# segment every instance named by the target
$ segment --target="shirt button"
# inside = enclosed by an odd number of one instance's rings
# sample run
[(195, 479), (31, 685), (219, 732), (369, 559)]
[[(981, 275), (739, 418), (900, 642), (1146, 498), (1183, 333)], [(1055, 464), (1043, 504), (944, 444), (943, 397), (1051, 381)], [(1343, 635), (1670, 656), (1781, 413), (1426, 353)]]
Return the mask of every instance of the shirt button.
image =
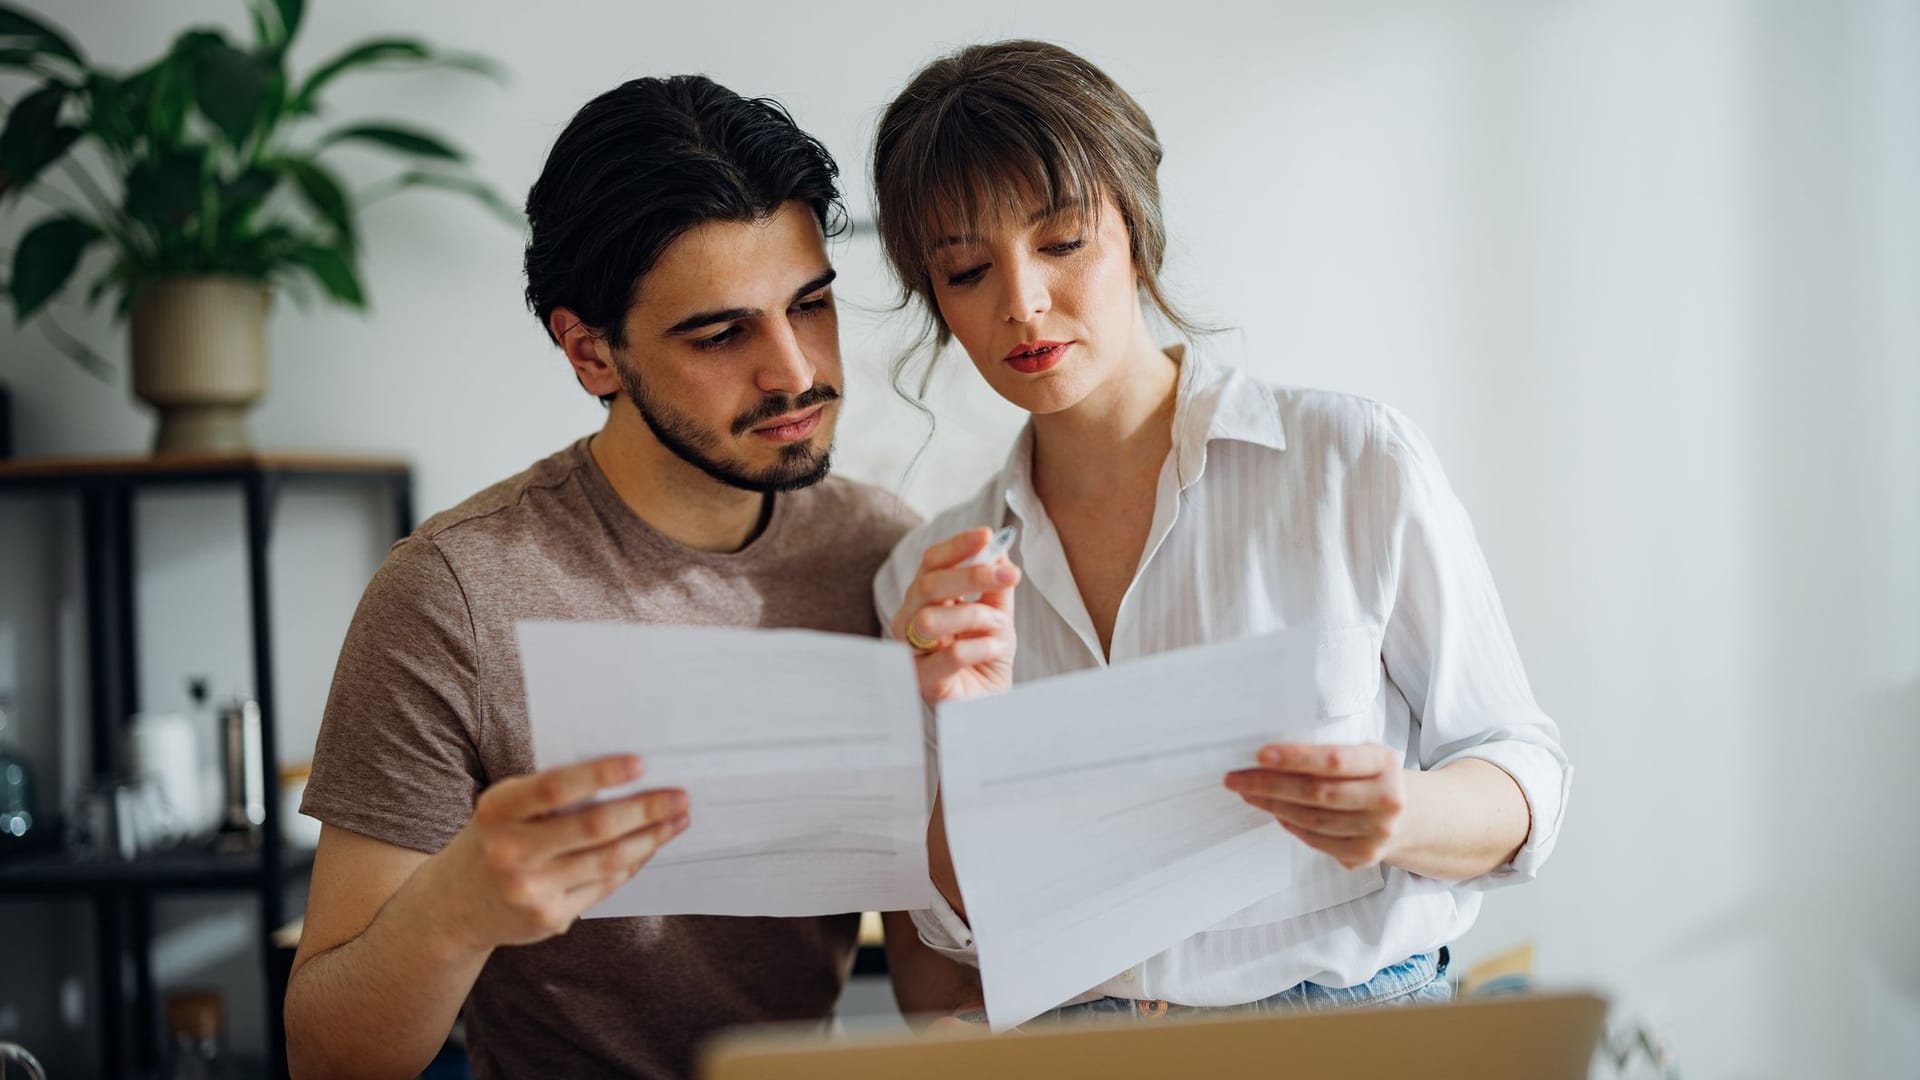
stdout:
[(1120, 978), (1124, 982), (1131, 983), (1135, 981), (1137, 968), (1129, 968), (1121, 974)]

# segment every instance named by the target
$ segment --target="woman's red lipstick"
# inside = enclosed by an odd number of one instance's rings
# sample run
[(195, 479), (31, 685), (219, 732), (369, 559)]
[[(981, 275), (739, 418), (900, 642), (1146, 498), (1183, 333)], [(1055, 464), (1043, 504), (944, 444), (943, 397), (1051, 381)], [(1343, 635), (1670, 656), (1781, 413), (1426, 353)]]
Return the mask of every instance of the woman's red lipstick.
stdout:
[(1003, 358), (1004, 362), (1021, 373), (1032, 374), (1050, 369), (1060, 361), (1071, 342), (1036, 341), (1019, 344)]

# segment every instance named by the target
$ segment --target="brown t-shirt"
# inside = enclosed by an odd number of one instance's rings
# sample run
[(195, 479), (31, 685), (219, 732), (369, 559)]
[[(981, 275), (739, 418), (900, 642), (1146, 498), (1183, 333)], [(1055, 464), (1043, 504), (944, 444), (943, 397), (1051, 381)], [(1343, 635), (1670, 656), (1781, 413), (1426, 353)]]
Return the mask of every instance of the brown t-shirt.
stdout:
[[(714, 554), (680, 546), (646, 525), (619, 498), (581, 441), (423, 524), (394, 548), (369, 586), (350, 627), (327, 704), (302, 811), (333, 826), (421, 852), (437, 852), (464, 826), (482, 789), (535, 766), (513, 626), (522, 619), (615, 621), (749, 627), (796, 627), (871, 636), (878, 633), (870, 581), (894, 544), (915, 523), (911, 510), (879, 489), (837, 479), (777, 496), (765, 531), (739, 553)], [(828, 1017), (849, 972), (858, 916), (852, 914), (814, 918), (673, 917), (588, 919), (547, 943), (498, 949), (483, 968), (467, 1001), (471, 1051), (477, 1077), (687, 1076), (700, 1040), (724, 1025)]]

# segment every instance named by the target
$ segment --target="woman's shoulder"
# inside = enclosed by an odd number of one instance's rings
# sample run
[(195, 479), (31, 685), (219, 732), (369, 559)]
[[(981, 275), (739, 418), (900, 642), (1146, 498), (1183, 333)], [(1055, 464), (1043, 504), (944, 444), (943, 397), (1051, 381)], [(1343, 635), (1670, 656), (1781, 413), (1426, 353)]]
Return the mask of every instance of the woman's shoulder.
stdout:
[(1371, 456), (1398, 442), (1420, 438), (1417, 426), (1400, 410), (1380, 400), (1351, 392), (1264, 381), (1240, 372), (1241, 392), (1257, 402), (1257, 408), (1271, 409), (1286, 449), (1304, 451), (1310, 456), (1332, 455), (1352, 459)]
[(1393, 491), (1425, 490), (1446, 483), (1438, 453), (1425, 431), (1400, 408), (1367, 396), (1325, 389), (1258, 382), (1261, 396), (1270, 402), (1284, 435), (1288, 469), (1323, 480), (1330, 475), (1365, 476)]

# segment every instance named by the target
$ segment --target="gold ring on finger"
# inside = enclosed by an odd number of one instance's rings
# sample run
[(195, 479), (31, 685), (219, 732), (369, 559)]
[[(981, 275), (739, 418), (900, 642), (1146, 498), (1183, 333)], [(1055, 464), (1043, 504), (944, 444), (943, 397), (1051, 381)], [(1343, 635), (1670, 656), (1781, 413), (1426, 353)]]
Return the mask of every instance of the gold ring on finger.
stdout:
[(917, 652), (924, 653), (933, 651), (940, 647), (940, 641), (936, 639), (929, 640), (921, 638), (916, 631), (917, 613), (914, 617), (910, 618), (904, 629), (904, 638), (907, 644)]

